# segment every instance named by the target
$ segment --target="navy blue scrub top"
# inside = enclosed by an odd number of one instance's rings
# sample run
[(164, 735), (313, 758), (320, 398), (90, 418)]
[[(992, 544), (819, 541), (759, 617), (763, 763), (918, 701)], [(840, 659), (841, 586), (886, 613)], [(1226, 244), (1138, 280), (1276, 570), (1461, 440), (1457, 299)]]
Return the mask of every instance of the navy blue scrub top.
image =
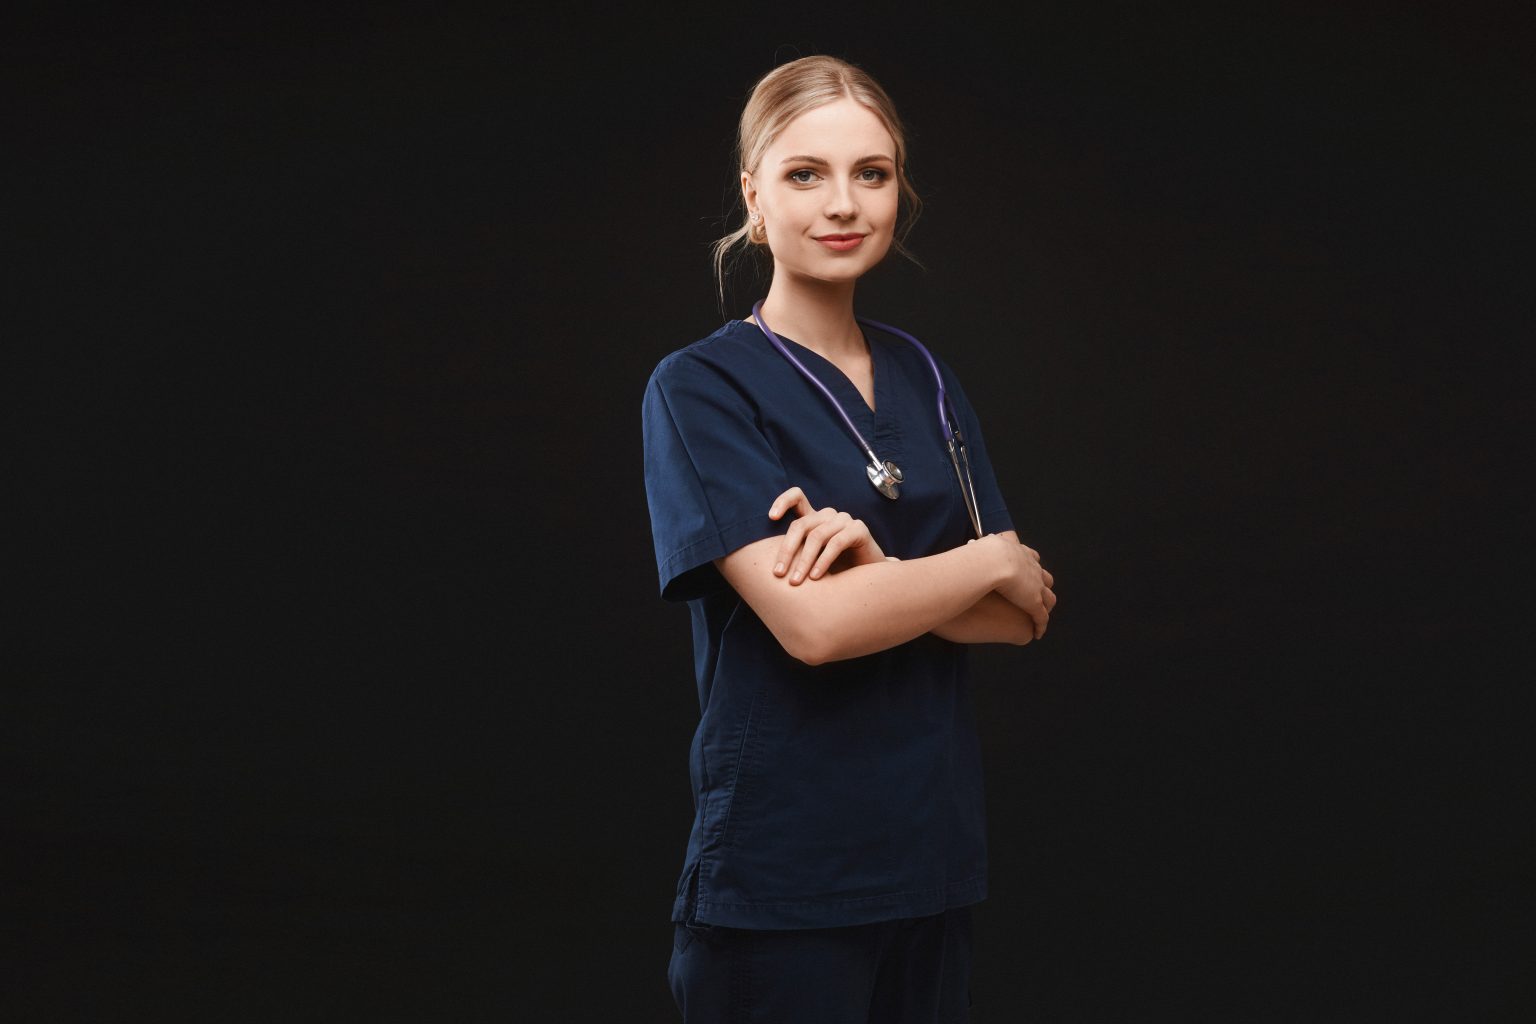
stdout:
[[(713, 560), (761, 538), (783, 534), (795, 517), (769, 520), (768, 507), (783, 490), (798, 484), (816, 508), (832, 506), (864, 521), (885, 553), (909, 560), (962, 546), (973, 535), (958, 483), (942, 444), (933, 373), (920, 351), (901, 338), (863, 326), (873, 359), (875, 411), (836, 365), (785, 336), (780, 339), (832, 392), (878, 454), (900, 466), (906, 478), (895, 501), (880, 496), (865, 475), (866, 456), (826, 398), (748, 321), (736, 320), (660, 360), (642, 400), (645, 478), (662, 597), (690, 605), (701, 717), (688, 756), (695, 814), (671, 919), (759, 930), (840, 926), (932, 914), (986, 898), (987, 869), (982, 768), (964, 647), (929, 633), (886, 651), (812, 667), (792, 658), (713, 565)], [(984, 532), (1013, 530), (974, 412), (951, 370), (939, 364), (969, 447)]]

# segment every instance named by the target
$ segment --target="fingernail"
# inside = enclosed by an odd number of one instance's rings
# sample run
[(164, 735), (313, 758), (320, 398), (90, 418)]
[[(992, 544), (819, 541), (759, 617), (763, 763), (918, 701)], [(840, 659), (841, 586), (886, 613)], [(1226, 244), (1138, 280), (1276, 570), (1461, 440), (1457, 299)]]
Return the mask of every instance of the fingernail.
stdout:
[(792, 575), (792, 581), (799, 582), (803, 577), (803, 572), (797, 569)]
[(784, 571), (784, 565), (781, 561), (774, 565), (773, 572), (777, 575), (781, 575)]

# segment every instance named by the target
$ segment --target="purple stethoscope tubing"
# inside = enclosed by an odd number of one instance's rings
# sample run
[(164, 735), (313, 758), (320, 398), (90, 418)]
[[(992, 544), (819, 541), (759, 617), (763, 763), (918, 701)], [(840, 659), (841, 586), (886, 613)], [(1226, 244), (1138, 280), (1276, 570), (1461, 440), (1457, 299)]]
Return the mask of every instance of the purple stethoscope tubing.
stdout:
[[(867, 443), (835, 397), (825, 385), (792, 353), (766, 324), (760, 311), (763, 300), (758, 300), (752, 307), (757, 324), (778, 350), (809, 380), (827, 397), (851, 432), (871, 458), (879, 461), (871, 446)], [(895, 327), (856, 315), (856, 321), (888, 332), (903, 338), (915, 346), (928, 362), (937, 382), (937, 408), (942, 442), (949, 443), (951, 431), (958, 433), (948, 413), (947, 394), (942, 376), (936, 362), (927, 348), (913, 336)]]
[[(958, 423), (952, 415), (943, 378), (936, 361), (927, 348), (909, 333), (889, 325), (855, 315), (856, 321), (903, 338), (916, 347), (928, 362), (937, 383), (937, 407), (941, 441), (946, 447), (961, 485), (962, 496), (966, 501), (967, 511), (979, 539), (983, 534), (968, 457)], [(774, 346), (825, 396), (876, 467), (885, 465), (859, 431), (840, 403), (823, 382), (799, 360), (767, 325), (761, 314), (762, 299), (751, 307), (756, 323)]]

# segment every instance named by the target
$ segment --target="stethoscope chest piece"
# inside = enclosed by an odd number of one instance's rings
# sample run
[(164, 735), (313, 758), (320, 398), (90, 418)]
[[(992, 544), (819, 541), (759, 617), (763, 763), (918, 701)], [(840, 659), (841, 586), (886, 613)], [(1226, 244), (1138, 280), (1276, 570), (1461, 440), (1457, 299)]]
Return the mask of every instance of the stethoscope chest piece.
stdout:
[(882, 462), (872, 461), (866, 468), (866, 473), (872, 484), (884, 497), (895, 500), (899, 495), (898, 488), (904, 479), (901, 469), (890, 460)]

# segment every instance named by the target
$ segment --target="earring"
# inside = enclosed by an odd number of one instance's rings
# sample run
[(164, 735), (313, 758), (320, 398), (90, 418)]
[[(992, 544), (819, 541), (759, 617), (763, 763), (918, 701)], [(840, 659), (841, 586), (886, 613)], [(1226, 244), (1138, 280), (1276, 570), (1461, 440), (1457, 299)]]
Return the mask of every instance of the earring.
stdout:
[(750, 218), (753, 222), (757, 222), (760, 218), (760, 213), (755, 210), (750, 213)]

